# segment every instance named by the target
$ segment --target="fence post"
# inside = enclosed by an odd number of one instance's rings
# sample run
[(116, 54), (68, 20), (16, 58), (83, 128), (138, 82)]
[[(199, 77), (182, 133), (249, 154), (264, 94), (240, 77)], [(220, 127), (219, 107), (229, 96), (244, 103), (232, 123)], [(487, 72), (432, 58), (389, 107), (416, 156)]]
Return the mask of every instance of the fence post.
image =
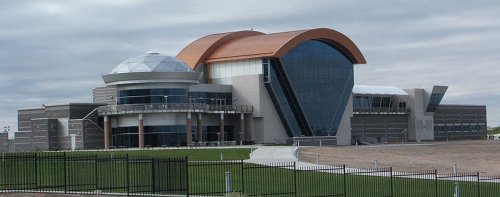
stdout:
[(347, 196), (347, 186), (346, 177), (346, 173), (345, 164), (342, 165), (343, 171), (343, 180), (344, 192), (344, 196)]
[(125, 158), (126, 166), (126, 180), (127, 192), (127, 196), (131, 195), (130, 194), (130, 182), (129, 184), (130, 179), (129, 166), (129, 156), (130, 155), (126, 154), (126, 160)]
[(99, 184), (99, 179), (98, 175), (99, 177), (98, 168), (98, 156), (96, 153), (94, 156), (94, 168), (95, 184), (95, 188), (97, 193), (100, 194), (99, 189), (98, 182)]
[(38, 154), (36, 151), (34, 156), (35, 164), (34, 169), (35, 173), (34, 171), (35, 181), (34, 179), (35, 183), (35, 188), (36, 190), (40, 189), (38, 187), (38, 161), (39, 157), (38, 159)]
[(186, 196), (189, 197), (190, 193), (189, 195), (189, 171), (188, 173), (189, 168), (188, 161), (188, 157), (186, 156), (184, 160), (185, 170), (185, 178), (186, 184), (185, 182), (186, 188)]
[(66, 152), (63, 152), (63, 156), (64, 160), (63, 159), (64, 167), (64, 192), (66, 195), (67, 191), (67, 184), (68, 186), (67, 181), (67, 157)]
[(294, 161), (293, 169), (294, 173), (294, 189), (295, 197), (297, 197), (297, 173), (296, 166), (296, 162)]
[(156, 185), (155, 180), (155, 159), (153, 158), (151, 158), (151, 166), (152, 164), (151, 169), (152, 169), (151, 172), (152, 172), (151, 176), (152, 180), (152, 193), (155, 194)]
[(478, 195), (476, 196), (480, 197), (481, 196), (480, 193), (480, 180), (478, 179), (480, 179), (479, 175), (479, 171), (477, 171), (477, 186), (478, 190), (477, 188), (478, 194), (477, 192)]
[(391, 190), (391, 197), (394, 196), (394, 189), (393, 184), (394, 186), (393, 171), (391, 166), (390, 168), (390, 178), (391, 186), (390, 184)]
[(438, 178), (437, 169), (434, 170), (435, 180), (435, 197), (438, 197)]
[(241, 179), (242, 191), (243, 194), (245, 192), (245, 188), (244, 175), (244, 170), (243, 159), (240, 160), (241, 172), (240, 171), (241, 175)]

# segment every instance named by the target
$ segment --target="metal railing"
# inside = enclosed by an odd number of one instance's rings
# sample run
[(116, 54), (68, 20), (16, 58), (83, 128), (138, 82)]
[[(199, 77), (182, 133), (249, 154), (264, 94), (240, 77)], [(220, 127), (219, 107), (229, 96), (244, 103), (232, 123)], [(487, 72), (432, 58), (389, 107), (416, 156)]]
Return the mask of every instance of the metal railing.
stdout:
[(368, 108), (353, 108), (353, 113), (358, 114), (406, 114), (410, 113), (410, 109), (408, 108), (387, 107), (370, 107)]
[(114, 115), (118, 114), (139, 113), (166, 112), (192, 112), (215, 113), (253, 113), (253, 106), (249, 105), (213, 105), (197, 103), (176, 103), (174, 104), (134, 104), (112, 105), (102, 106), (98, 108), (98, 115)]
[(63, 152), (41, 152), (39, 153), (15, 153), (3, 154), (0, 163), (0, 193), (23, 193), (32, 192), (76, 194), (118, 194), (150, 196), (155, 195), (187, 195), (187, 158), (159, 158), (130, 156), (126, 154), (116, 154), (112, 155), (79, 153), (75, 154)]
[(335, 136), (313, 136), (309, 137), (293, 137), (293, 145), (296, 146), (336, 146), (337, 144), (337, 137)]

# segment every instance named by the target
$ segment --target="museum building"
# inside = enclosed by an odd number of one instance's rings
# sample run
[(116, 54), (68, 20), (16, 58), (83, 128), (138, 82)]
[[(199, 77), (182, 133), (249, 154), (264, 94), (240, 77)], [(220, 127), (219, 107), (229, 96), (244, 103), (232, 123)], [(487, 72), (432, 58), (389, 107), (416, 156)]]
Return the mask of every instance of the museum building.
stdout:
[[(331, 29), (321, 28), (268, 34), (256, 31), (240, 31), (207, 35), (186, 46), (175, 58), (154, 52), (150, 52), (124, 61), (103, 76), (104, 86), (93, 88), (93, 103), (72, 103), (64, 105), (46, 105), (39, 108), (19, 109), (19, 130), (16, 134), (16, 151), (35, 149), (49, 150), (135, 147), (194, 146), (249, 144), (257, 143), (278, 144), (289, 143), (295, 137), (333, 137), (336, 145), (348, 145), (358, 143), (375, 143), (405, 140), (413, 141), (434, 140), (436, 127), (448, 133), (448, 126), (434, 125), (434, 115), (439, 112), (440, 102), (447, 90), (447, 86), (434, 86), (431, 90), (419, 89), (403, 90), (388, 86), (354, 86), (353, 65), (366, 63), (365, 58), (353, 41), (343, 34)], [(486, 106), (471, 106), (455, 105), (455, 113), (461, 113), (461, 108), (471, 114), (462, 116), (476, 118), (466, 123), (467, 127), (476, 131), (468, 134), (476, 136), (486, 136)], [(439, 124), (445, 124), (441, 120), (450, 114), (439, 116)], [(462, 119), (452, 124), (464, 124)], [(55, 109), (66, 112), (54, 113)], [(439, 133), (440, 139), (447, 135)], [(448, 135), (456, 134), (455, 130)]]

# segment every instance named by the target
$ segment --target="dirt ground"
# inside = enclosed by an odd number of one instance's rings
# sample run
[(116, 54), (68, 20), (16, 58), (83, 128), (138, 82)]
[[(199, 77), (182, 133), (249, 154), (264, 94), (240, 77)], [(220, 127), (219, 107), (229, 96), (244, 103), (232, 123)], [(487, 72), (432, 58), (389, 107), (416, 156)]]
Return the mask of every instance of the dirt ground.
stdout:
[(375, 160), (378, 160), (378, 167), (387, 167), (392, 166), (394, 171), (413, 171), (432, 170), (437, 169), (439, 173), (451, 173), (453, 170), (453, 164), (456, 163), (460, 172), (480, 172), (482, 176), (495, 176), (500, 175), (500, 142), (496, 141), (486, 141), (473, 140), (469, 141), (437, 142), (427, 142), (416, 144), (386, 144), (380, 145), (358, 146), (320, 147), (304, 147), (300, 149), (300, 160), (312, 163), (316, 163), (316, 155), (320, 155), (320, 164), (345, 164), (349, 168), (355, 168), (366, 169), (374, 167)]

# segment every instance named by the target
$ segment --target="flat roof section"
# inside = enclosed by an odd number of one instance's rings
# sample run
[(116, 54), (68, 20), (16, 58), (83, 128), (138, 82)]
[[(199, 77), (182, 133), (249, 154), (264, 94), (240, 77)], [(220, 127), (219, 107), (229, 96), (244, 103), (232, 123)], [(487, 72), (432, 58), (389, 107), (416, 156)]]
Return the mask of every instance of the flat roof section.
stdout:
[(406, 92), (399, 88), (392, 86), (379, 86), (361, 85), (355, 85), (352, 90), (353, 94), (362, 94), (381, 95), (408, 95)]

